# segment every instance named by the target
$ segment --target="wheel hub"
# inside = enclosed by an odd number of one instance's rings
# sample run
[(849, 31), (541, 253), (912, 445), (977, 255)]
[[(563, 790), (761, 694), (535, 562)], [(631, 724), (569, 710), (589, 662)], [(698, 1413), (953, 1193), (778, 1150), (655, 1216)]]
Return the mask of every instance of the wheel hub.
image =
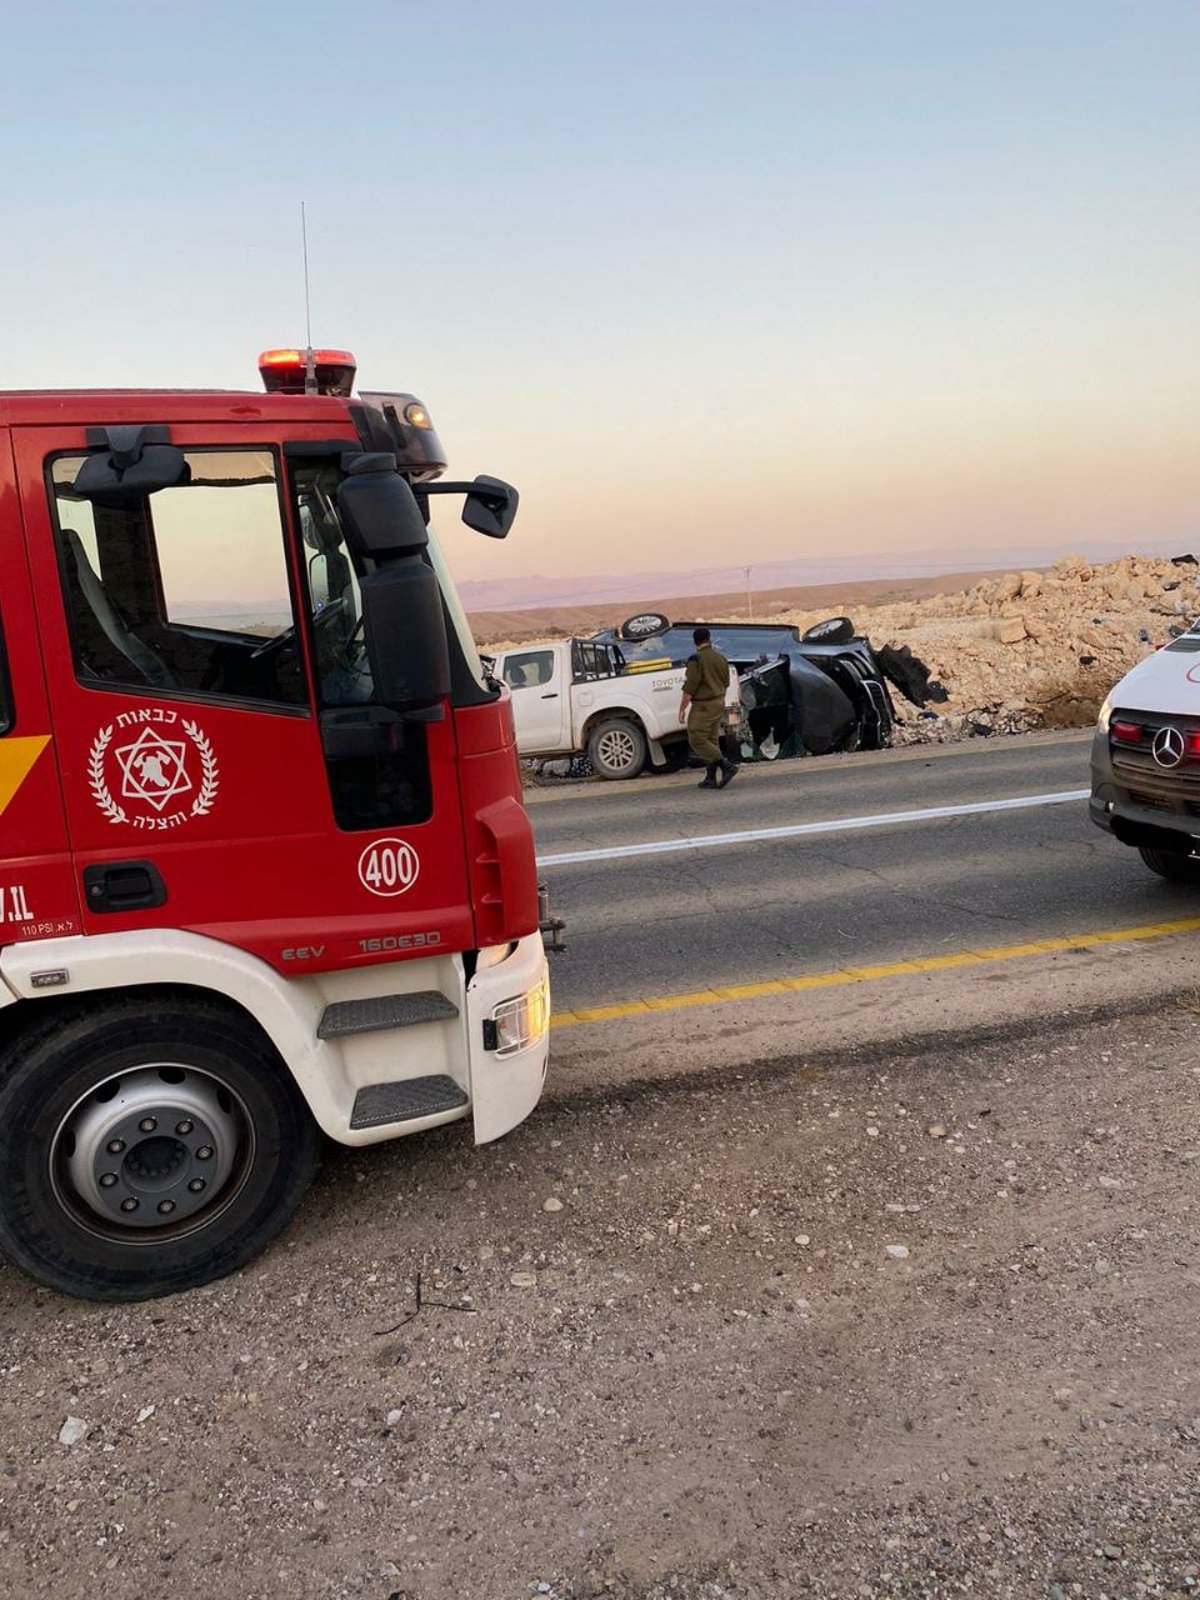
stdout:
[(65, 1169), (76, 1195), (85, 1208), (108, 1223), (141, 1230), (174, 1226), (213, 1204), (233, 1170), (239, 1142), (238, 1106), (231, 1095), (203, 1073), (167, 1066), (141, 1068), (105, 1082), (74, 1107), (60, 1126), (55, 1149), (65, 1154)]
[(627, 735), (613, 730), (603, 735), (600, 744), (600, 752), (603, 758), (615, 768), (620, 768), (631, 764), (635, 756), (635, 749), (632, 739)]

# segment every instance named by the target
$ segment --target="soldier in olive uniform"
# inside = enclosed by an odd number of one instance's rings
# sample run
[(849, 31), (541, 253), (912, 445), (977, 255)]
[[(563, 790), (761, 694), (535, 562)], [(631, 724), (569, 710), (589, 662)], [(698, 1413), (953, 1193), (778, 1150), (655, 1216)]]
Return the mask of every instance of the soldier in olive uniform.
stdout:
[(719, 743), (720, 727), (724, 712), (725, 697), (730, 681), (730, 668), (727, 659), (712, 646), (710, 630), (700, 627), (694, 630), (693, 638), (698, 650), (687, 661), (679, 715), (680, 723), (686, 720), (688, 740), (691, 749), (706, 764), (706, 775), (699, 787), (709, 789), (724, 788), (737, 773), (737, 766), (723, 756)]

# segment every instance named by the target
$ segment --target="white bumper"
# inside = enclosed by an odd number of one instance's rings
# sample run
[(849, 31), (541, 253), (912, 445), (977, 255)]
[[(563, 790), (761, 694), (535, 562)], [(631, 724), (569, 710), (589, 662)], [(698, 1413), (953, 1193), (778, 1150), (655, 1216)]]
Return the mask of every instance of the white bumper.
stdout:
[[(523, 1121), (535, 1107), (543, 1090), (548, 1060), (548, 961), (541, 934), (536, 932), (519, 941), (507, 958), (495, 965), (479, 967), (467, 987), (467, 1019), (469, 1046), (470, 1087), (476, 1143), (496, 1140)], [(538, 1035), (528, 1045), (505, 1055), (485, 1046), (485, 1026), (499, 1007), (532, 993), (544, 987), (545, 999), (536, 1003), (545, 1018)]]

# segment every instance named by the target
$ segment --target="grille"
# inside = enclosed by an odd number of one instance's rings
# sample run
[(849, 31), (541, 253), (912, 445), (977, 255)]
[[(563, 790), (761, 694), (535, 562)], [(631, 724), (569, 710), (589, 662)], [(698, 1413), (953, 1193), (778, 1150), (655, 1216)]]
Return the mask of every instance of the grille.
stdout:
[(1155, 737), (1163, 727), (1174, 727), (1185, 733), (1200, 731), (1200, 721), (1190, 717), (1136, 712), (1114, 711), (1111, 720), (1136, 723), (1143, 729), (1143, 743), (1136, 747), (1109, 741), (1114, 778), (1127, 792), (1135, 804), (1185, 815), (1200, 815), (1200, 760), (1186, 758), (1176, 768), (1163, 768), (1155, 761), (1151, 747)]

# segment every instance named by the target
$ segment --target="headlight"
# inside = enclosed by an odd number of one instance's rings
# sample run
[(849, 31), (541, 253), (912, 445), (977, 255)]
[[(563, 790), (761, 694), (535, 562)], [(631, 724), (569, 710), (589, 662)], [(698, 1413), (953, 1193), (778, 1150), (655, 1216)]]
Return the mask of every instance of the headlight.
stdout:
[(485, 1046), (501, 1059), (530, 1047), (545, 1037), (549, 1026), (550, 1004), (548, 978), (543, 977), (538, 985), (523, 995), (501, 1003), (494, 1008), (485, 1029)]
[(1098, 731), (1108, 733), (1111, 715), (1111, 698), (1106, 698), (1100, 708), (1098, 715), (1098, 721), (1097, 725)]

